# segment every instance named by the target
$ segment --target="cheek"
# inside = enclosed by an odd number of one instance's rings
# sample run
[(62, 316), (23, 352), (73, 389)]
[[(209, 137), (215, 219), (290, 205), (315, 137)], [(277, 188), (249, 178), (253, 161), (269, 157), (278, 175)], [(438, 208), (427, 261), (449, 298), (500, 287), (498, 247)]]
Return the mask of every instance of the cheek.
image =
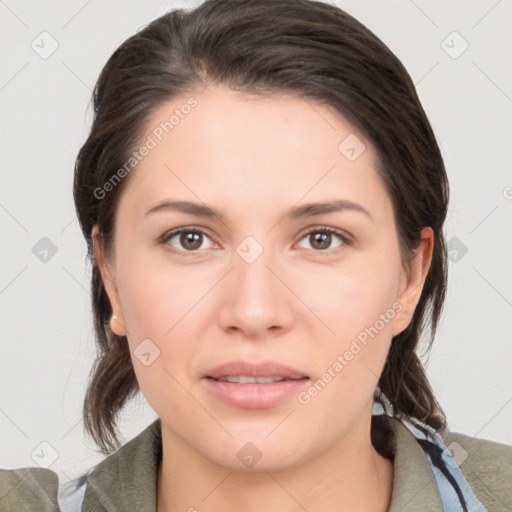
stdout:
[(131, 281), (131, 285), (124, 295), (122, 305), (128, 328), (128, 340), (133, 366), (140, 389), (153, 409), (159, 413), (168, 410), (179, 410), (181, 415), (186, 415), (190, 404), (184, 389), (188, 387), (189, 378), (187, 371), (194, 359), (197, 347), (194, 343), (197, 334), (189, 331), (195, 310), (194, 306), (198, 301), (198, 291), (194, 289), (194, 281), (177, 277), (170, 280), (155, 277), (151, 275), (141, 273)]
[(134, 341), (139, 338), (152, 338), (163, 341), (179, 323), (193, 311), (196, 304), (206, 295), (214, 280), (211, 269), (199, 265), (176, 265), (161, 248), (141, 249), (130, 245), (129, 257), (121, 259), (117, 266), (118, 271), (119, 295), (126, 326)]
[[(317, 402), (329, 403), (333, 406), (345, 406), (350, 402), (354, 404), (360, 399), (362, 405), (372, 393), (384, 365), (392, 338), (393, 325), (402, 306), (397, 301), (397, 293), (400, 276), (400, 261), (398, 255), (389, 250), (387, 258), (375, 256), (355, 260), (342, 271), (337, 272), (329, 271), (324, 275), (318, 274), (304, 282), (304, 288), (307, 292), (304, 302), (314, 305), (312, 309), (321, 322), (313, 318), (310, 324), (311, 329), (310, 338), (321, 341), (315, 344), (314, 351), (315, 365), (320, 372), (315, 376), (321, 381), (312, 393), (319, 393), (321, 389), (323, 397)], [(324, 387), (330, 389), (323, 392)]]
[(162, 386), (167, 388), (176, 386), (176, 382), (173, 377), (184, 383), (188, 377), (186, 373), (197, 352), (201, 323), (205, 325), (205, 313), (208, 309), (209, 292), (220, 277), (210, 269), (193, 266), (172, 266), (163, 258), (154, 258), (150, 260), (144, 255), (138, 256), (134, 251), (129, 259), (124, 259), (118, 266), (119, 294), (122, 310), (126, 325), (133, 364), (141, 389), (148, 390), (147, 395), (156, 395), (162, 392)]
[[(366, 257), (354, 258), (343, 268), (338, 269), (328, 268), (314, 274), (303, 273), (302, 277), (296, 277), (300, 281), (304, 303), (311, 305), (311, 310), (323, 321), (327, 340), (331, 330), (331, 338), (338, 339), (341, 344), (358, 336), (361, 332), (377, 323), (377, 327), (388, 335), (391, 331), (396, 312), (400, 270), (399, 259), (391, 256), (387, 258)], [(382, 315), (386, 315), (384, 326), (380, 320)]]

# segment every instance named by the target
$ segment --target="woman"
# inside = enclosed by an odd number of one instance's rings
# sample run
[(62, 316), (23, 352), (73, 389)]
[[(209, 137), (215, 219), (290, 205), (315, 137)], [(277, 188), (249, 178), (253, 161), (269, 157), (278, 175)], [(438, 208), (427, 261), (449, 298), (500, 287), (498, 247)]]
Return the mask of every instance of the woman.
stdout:
[[(108, 457), (80, 481), (74, 506), (85, 511), (293, 511), (506, 510), (511, 507), (512, 448), (450, 432), (415, 350), (422, 335), (433, 335), (441, 313), (446, 285), (446, 249), (442, 230), (448, 203), (448, 186), (441, 154), (412, 82), (402, 64), (374, 34), (335, 6), (306, 0), (210, 0), (191, 11), (171, 11), (123, 43), (105, 65), (94, 91), (95, 120), (76, 161), (74, 194), (77, 213), (93, 262), (92, 291), (98, 353), (84, 405), (85, 428)], [(119, 450), (115, 417), (139, 389), (160, 418)], [(56, 509), (57, 485), (50, 471), (5, 476), (3, 485), (21, 483), (10, 500), (28, 500), (38, 486), (37, 504), (48, 494), (47, 511)]]

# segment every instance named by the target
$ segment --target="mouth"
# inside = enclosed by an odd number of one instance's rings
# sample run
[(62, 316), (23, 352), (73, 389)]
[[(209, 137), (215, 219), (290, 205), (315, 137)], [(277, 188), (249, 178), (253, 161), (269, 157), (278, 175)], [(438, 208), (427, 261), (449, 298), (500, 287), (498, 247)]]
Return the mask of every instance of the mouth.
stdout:
[(277, 406), (297, 395), (310, 380), (309, 376), (299, 370), (289, 367), (277, 362), (264, 362), (256, 364), (243, 361), (233, 361), (216, 367), (206, 372), (202, 379), (209, 394), (214, 397), (234, 407), (248, 409), (263, 409)]

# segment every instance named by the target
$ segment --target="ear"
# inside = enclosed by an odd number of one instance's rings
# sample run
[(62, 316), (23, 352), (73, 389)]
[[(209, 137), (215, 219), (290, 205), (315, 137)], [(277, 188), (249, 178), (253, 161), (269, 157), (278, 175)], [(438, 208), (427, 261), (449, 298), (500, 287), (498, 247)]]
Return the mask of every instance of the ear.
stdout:
[(431, 265), (434, 242), (434, 234), (432, 228), (426, 226), (421, 232), (419, 244), (410, 263), (410, 269), (403, 268), (400, 283), (397, 301), (403, 307), (396, 316), (393, 328), (393, 336), (394, 336), (405, 330), (410, 323), (417, 305), (421, 296), (422, 290)]
[(110, 302), (113, 314), (115, 318), (111, 319), (110, 325), (111, 331), (120, 336), (125, 336), (127, 332), (124, 319), (121, 308), (115, 277), (115, 273), (113, 265), (108, 262), (105, 254), (102, 234), (100, 233), (98, 225), (94, 225), (91, 235), (93, 244), (94, 256), (94, 261), (100, 272), (104, 286)]

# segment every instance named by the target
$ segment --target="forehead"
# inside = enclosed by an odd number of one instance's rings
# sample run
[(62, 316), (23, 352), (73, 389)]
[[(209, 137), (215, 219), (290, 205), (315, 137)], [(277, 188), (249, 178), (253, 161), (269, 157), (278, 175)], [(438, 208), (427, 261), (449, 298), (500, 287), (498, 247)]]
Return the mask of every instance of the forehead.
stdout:
[(305, 196), (312, 201), (318, 195), (339, 191), (339, 195), (347, 194), (350, 201), (365, 191), (369, 201), (383, 195), (383, 186), (375, 170), (374, 150), (369, 142), (333, 108), (305, 98), (288, 94), (266, 95), (251, 95), (217, 86), (211, 86), (201, 93), (181, 94), (164, 103), (148, 117), (138, 145), (152, 147), (136, 166), (125, 193), (132, 196), (136, 192), (138, 206), (160, 200), (167, 194), (172, 195), (180, 194), (192, 199), (210, 200), (225, 207), (241, 201), (247, 206), (257, 207), (262, 199), (272, 203), (297, 202)]
[[(181, 143), (188, 142), (192, 143), (200, 141), (204, 144), (221, 142), (233, 151), (238, 148), (249, 153), (254, 152), (258, 144), (266, 143), (265, 148), (260, 147), (258, 154), (263, 155), (261, 150), (266, 149), (265, 154), (279, 146), (280, 152), (289, 156), (289, 151), (303, 152), (315, 148), (319, 151), (337, 150), (337, 138), (350, 134), (356, 134), (357, 130), (352, 126), (332, 107), (307, 98), (286, 93), (259, 95), (230, 90), (222, 86), (211, 86), (199, 93), (182, 94), (164, 103), (148, 118), (143, 134), (152, 134), (160, 143), (162, 139), (173, 139)], [(357, 133), (358, 139), (363, 139), (362, 135)]]

